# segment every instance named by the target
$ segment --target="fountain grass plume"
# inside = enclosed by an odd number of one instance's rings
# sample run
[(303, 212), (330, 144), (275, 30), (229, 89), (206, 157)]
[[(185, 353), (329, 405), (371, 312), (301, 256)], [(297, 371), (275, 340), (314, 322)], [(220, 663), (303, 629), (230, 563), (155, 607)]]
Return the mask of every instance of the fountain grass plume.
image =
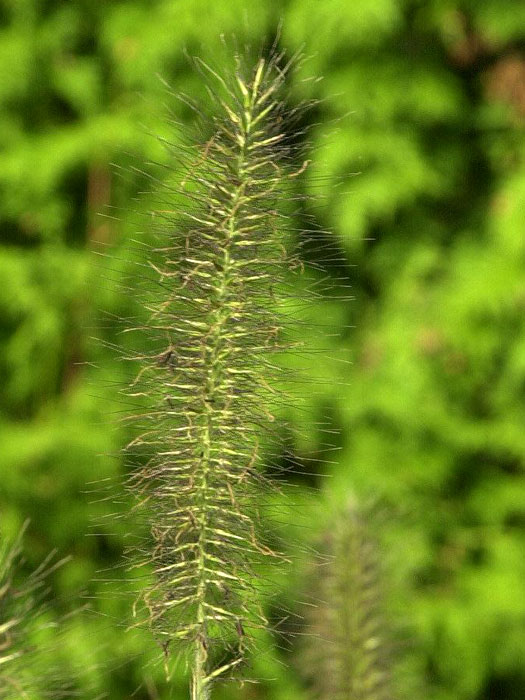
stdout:
[(241, 668), (252, 639), (267, 623), (260, 601), (260, 562), (284, 560), (267, 538), (260, 508), (272, 487), (261, 469), (261, 442), (276, 431), (273, 409), (283, 398), (278, 387), (294, 373), (279, 362), (279, 356), (291, 352), (294, 344), (287, 336), (298, 294), (286, 283), (289, 271), (302, 269), (297, 255), (290, 251), (289, 219), (296, 196), (294, 182), (308, 164), (300, 159), (300, 116), (305, 107), (287, 108), (281, 97), (288, 73), (296, 62), (274, 52), (269, 59), (260, 58), (254, 64), (237, 54), (231, 69), (220, 73), (199, 58), (195, 66), (207, 84), (211, 113), (203, 114), (186, 96), (181, 98), (198, 113), (196, 142), (186, 147), (165, 142), (169, 157), (164, 178), (155, 182), (158, 205), (150, 212), (149, 240), (140, 243), (147, 256), (127, 288), (147, 313), (147, 319), (124, 329), (133, 337), (134, 351), (123, 351), (124, 358), (136, 366), (135, 378), (123, 393), (135, 407), (127, 418), (133, 425), (133, 437), (125, 449), (130, 472), (128, 487), (136, 502), (131, 516), (145, 520), (151, 535), (131, 555), (138, 566), (142, 561), (154, 571), (152, 581), (141, 589), (135, 609), (138, 619), (147, 621), (163, 650), (169, 675), (172, 659), (184, 658), (191, 676), (191, 699), (206, 700), (214, 681)]
[(72, 683), (60, 671), (54, 662), (52, 649), (48, 646), (42, 648), (39, 634), (54, 626), (47, 615), (43, 601), (48, 578), (54, 571), (65, 563), (68, 559), (56, 560), (53, 552), (33, 571), (27, 576), (22, 577), (21, 570), (23, 564), (22, 541), (28, 525), (26, 521), (13, 541), (2, 536), (0, 543), (0, 700), (18, 700), (25, 698), (58, 698), (73, 697)]
[(392, 653), (385, 613), (379, 547), (373, 532), (373, 512), (352, 499), (336, 515), (325, 533), (321, 549), (322, 555), (310, 577), (312, 587), (309, 595), (316, 600), (306, 614), (307, 629), (300, 657), (300, 665), (318, 700), (391, 700), (395, 697), (391, 673)]

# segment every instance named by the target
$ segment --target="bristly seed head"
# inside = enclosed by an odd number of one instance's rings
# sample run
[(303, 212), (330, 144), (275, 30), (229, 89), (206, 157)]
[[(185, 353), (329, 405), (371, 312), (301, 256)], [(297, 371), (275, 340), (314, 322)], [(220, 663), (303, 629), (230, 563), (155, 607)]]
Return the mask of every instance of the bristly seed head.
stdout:
[(48, 577), (67, 560), (54, 560), (54, 551), (30, 574), (22, 575), (23, 558), (22, 553), (22, 541), (28, 524), (27, 520), (13, 540), (8, 540), (0, 531), (0, 700), (19, 700), (23, 698), (71, 698), (77, 696), (76, 679), (71, 676), (71, 668), (67, 675), (54, 659), (55, 646), (50, 643), (48, 632), (53, 629), (53, 638), (58, 636), (56, 621), (51, 623), (44, 600)]
[(352, 498), (331, 522), (321, 546), (322, 557), (312, 573), (310, 596), (316, 603), (309, 607), (305, 616), (308, 626), (304, 640), (300, 666), (306, 679), (310, 681), (314, 697), (320, 700), (391, 700), (395, 697), (392, 678), (392, 645), (389, 641), (385, 616), (378, 543), (372, 533), (371, 510), (360, 505)]
[(278, 96), (291, 65), (278, 55), (258, 61), (250, 73), (239, 58), (231, 74), (222, 76), (199, 59), (196, 67), (213, 82), (214, 112), (206, 123), (209, 131), (195, 151), (175, 153), (184, 168), (176, 193), (167, 185), (163, 197), (167, 202), (175, 193), (176, 205), (163, 203), (155, 212), (157, 243), (149, 248), (149, 277), (142, 302), (150, 314), (147, 322), (133, 329), (143, 349), (127, 358), (137, 364), (137, 375), (126, 392), (143, 407), (131, 417), (137, 430), (127, 449), (131, 462), (142, 465), (130, 477), (129, 488), (137, 498), (136, 511), (142, 512), (150, 525), (151, 538), (143, 553), (154, 569), (154, 583), (142, 594), (143, 608), (167, 659), (171, 653), (187, 649), (205, 670), (194, 697), (206, 697), (205, 688), (217, 677), (239, 666), (253, 630), (267, 624), (258, 600), (257, 563), (261, 558), (277, 556), (261, 536), (259, 504), (267, 486), (259, 465), (260, 431), (271, 430), (277, 363), (270, 358), (289, 349), (276, 301), (288, 270), (301, 267), (287, 249), (287, 218), (281, 202), (290, 201), (294, 178), (307, 164), (293, 166), (297, 156), (288, 131), (297, 113), (286, 110)]

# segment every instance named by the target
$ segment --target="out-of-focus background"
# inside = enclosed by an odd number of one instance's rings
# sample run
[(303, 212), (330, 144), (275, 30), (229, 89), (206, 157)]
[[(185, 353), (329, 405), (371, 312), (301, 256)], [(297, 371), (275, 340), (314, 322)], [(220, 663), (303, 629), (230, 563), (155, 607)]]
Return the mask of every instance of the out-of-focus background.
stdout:
[[(315, 209), (318, 227), (329, 229), (344, 261), (332, 273), (349, 275), (355, 300), (332, 304), (344, 331), (333, 350), (353, 360), (348, 366), (325, 359), (324, 372), (333, 379), (316, 397), (315, 410), (341, 432), (333, 460), (294, 480), (306, 503), (341, 498), (348, 493), (387, 504), (392, 615), (403, 630), (399, 652), (411, 698), (446, 700), (516, 700), (525, 696), (525, 480), (525, 139), (525, 6), (521, 0), (258, 0), (139, 0), (96, 2), (89, 0), (1, 0), (0, 11), (0, 526), (10, 537), (31, 517), (26, 539), (27, 572), (55, 548), (73, 559), (50, 577), (51, 615), (62, 615), (81, 590), (97, 613), (60, 621), (61, 665), (71, 675), (80, 669), (79, 695), (87, 698), (90, 683), (113, 700), (150, 698), (187, 697), (183, 677), (166, 684), (147, 635), (126, 635), (113, 619), (125, 620), (128, 608), (119, 598), (129, 575), (118, 567), (127, 535), (116, 520), (104, 531), (104, 517), (116, 508), (110, 501), (93, 501), (88, 483), (118, 477), (126, 429), (111, 417), (120, 409), (116, 389), (124, 371), (112, 352), (90, 336), (116, 340), (110, 316), (123, 314), (127, 304), (94, 261), (94, 251), (137, 235), (132, 210), (146, 180), (137, 170), (160, 149), (150, 132), (170, 137), (157, 74), (188, 94), (200, 89), (184, 54), (213, 55), (221, 34), (258, 47), (273, 40), (282, 21), (279, 46), (293, 52), (301, 47), (309, 59), (290, 84), (290, 99), (321, 98), (309, 136), (312, 146), (307, 188), (322, 197)], [(308, 691), (290, 658), (270, 639), (255, 662), (261, 683), (222, 688), (217, 698), (307, 700)], [(297, 451), (315, 449), (316, 425), (297, 425), (311, 437)], [(312, 507), (312, 533), (323, 528)], [(109, 314), (102, 330), (96, 318)]]

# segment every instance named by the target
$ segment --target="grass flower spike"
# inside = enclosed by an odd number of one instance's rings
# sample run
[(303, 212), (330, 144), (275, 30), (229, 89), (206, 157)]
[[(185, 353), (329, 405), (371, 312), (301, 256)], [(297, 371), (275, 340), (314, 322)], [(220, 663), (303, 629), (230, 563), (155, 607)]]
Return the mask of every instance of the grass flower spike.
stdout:
[(370, 530), (370, 513), (352, 501), (338, 514), (324, 540), (323, 559), (316, 567), (313, 585), (316, 603), (306, 616), (309, 628), (305, 641), (302, 667), (308, 670), (306, 676), (311, 682), (317, 700), (392, 700), (391, 651), (384, 619), (378, 547)]
[[(147, 249), (149, 275), (141, 272), (142, 292), (133, 281), (133, 292), (148, 311), (147, 321), (126, 330), (134, 334), (138, 351), (125, 356), (137, 364), (136, 378), (125, 393), (140, 406), (131, 417), (136, 431), (126, 451), (135, 467), (128, 485), (137, 498), (136, 514), (143, 513), (152, 537), (143, 549), (143, 559), (154, 567), (154, 583), (141, 595), (142, 607), (167, 659), (180, 651), (191, 669), (192, 700), (205, 700), (215, 679), (240, 667), (254, 630), (267, 624), (259, 602), (257, 574), (258, 561), (278, 556), (261, 534), (260, 506), (269, 487), (261, 471), (259, 446), (264, 432), (275, 428), (271, 407), (276, 402), (276, 378), (281, 372), (276, 356), (291, 349), (285, 337), (286, 316), (279, 310), (286, 274), (299, 263), (287, 250), (287, 218), (282, 202), (289, 206), (295, 176), (302, 170), (289, 134), (293, 132), (297, 112), (285, 108), (278, 96), (291, 65), (275, 55), (268, 60), (260, 59), (250, 71), (239, 57), (230, 74), (223, 77), (202, 61), (196, 62), (202, 76), (206, 76), (215, 112), (201, 123), (198, 147), (168, 147), (170, 154), (169, 177), (160, 188), (161, 203), (152, 215), (154, 241)], [(172, 185), (175, 168), (180, 168), (177, 186)]]
[(63, 675), (53, 663), (52, 649), (47, 646), (42, 649), (40, 633), (53, 626), (48, 617), (42, 601), (47, 577), (66, 561), (53, 561), (53, 553), (34, 571), (23, 579), (19, 570), (22, 564), (22, 541), (28, 522), (26, 522), (13, 542), (4, 538), (0, 539), (0, 700), (19, 700), (25, 698), (57, 698), (74, 697)]

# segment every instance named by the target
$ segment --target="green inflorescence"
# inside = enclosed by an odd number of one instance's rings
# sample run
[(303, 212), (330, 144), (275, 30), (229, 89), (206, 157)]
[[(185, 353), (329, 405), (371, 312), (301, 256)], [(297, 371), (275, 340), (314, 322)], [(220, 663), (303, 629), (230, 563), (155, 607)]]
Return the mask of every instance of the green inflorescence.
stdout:
[(289, 136), (296, 112), (285, 109), (279, 95), (290, 64), (275, 56), (258, 60), (251, 71), (239, 57), (230, 75), (222, 77), (201, 60), (196, 65), (213, 83), (212, 97), (216, 110), (206, 122), (208, 132), (198, 147), (174, 151), (183, 171), (177, 188), (167, 185), (162, 191), (163, 202), (151, 215), (156, 224), (155, 241), (147, 250), (150, 274), (141, 299), (149, 314), (147, 322), (126, 330), (139, 339), (147, 338), (147, 350), (129, 354), (126, 358), (138, 364), (136, 376), (126, 394), (141, 407), (131, 417), (137, 428), (127, 450), (131, 463), (140, 464), (133, 472), (128, 486), (138, 499), (135, 511), (144, 515), (152, 535), (143, 552), (154, 569), (154, 581), (140, 596), (146, 616), (165, 653), (166, 662), (182, 653), (191, 669), (193, 700), (207, 698), (213, 680), (240, 667), (254, 632), (267, 623), (259, 601), (258, 561), (279, 556), (261, 534), (260, 507), (269, 487), (260, 467), (260, 438), (275, 425), (271, 407), (276, 402), (276, 378), (286, 372), (276, 357), (291, 350), (285, 331), (287, 321), (281, 303), (285, 276), (298, 262), (287, 249), (287, 218), (281, 203), (290, 201), (290, 189), (296, 175), (306, 166), (293, 168), (298, 153)]
[(13, 541), (2, 536), (0, 540), (0, 700), (18, 700), (22, 698), (60, 698), (73, 697), (75, 680), (60, 668), (54, 657), (54, 651), (47, 634), (51, 630), (56, 637), (56, 624), (48, 615), (43, 600), (47, 577), (67, 560), (53, 560), (53, 553), (36, 569), (28, 575), (23, 575), (22, 541), (28, 525), (27, 520)]
[(323, 555), (315, 569), (312, 586), (315, 596), (315, 603), (306, 616), (309, 628), (304, 645), (303, 666), (318, 700), (390, 700), (394, 697), (391, 670), (392, 656), (385, 619), (378, 545), (372, 534), (367, 510), (351, 501), (338, 513), (324, 539)]

